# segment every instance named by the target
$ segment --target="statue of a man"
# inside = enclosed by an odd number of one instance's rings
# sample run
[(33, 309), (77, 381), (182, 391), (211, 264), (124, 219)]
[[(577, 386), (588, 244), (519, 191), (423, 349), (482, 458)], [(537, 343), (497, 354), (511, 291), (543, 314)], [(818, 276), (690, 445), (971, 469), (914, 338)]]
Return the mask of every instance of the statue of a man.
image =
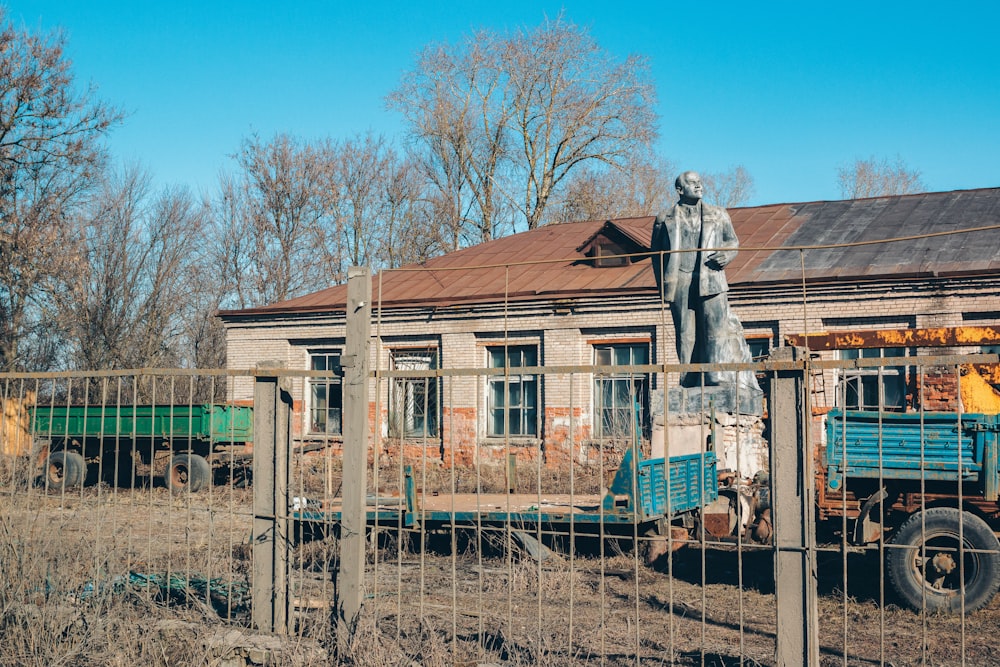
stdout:
[[(680, 200), (669, 212), (655, 219), (652, 234), (653, 268), (662, 301), (669, 304), (675, 329), (676, 347), (679, 364), (749, 362), (752, 358), (739, 321), (728, 305), (728, 285), (724, 270), (737, 254), (738, 242), (730, 217), (724, 208), (703, 203), (703, 183), (696, 172), (686, 171), (674, 181)], [(713, 371), (701, 377), (693, 373), (681, 374), (681, 386), (737, 384), (760, 390), (753, 372)]]

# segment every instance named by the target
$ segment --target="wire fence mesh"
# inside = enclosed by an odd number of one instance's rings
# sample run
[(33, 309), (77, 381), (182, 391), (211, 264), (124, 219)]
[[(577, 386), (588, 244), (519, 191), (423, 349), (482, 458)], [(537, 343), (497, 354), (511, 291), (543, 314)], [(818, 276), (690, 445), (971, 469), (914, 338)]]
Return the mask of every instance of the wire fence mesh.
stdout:
[[(0, 377), (4, 417), (0, 471), (0, 664), (330, 664), (770, 665), (778, 662), (782, 634), (815, 627), (818, 664), (989, 664), (997, 660), (994, 636), (1000, 614), (1000, 548), (997, 544), (997, 416), (929, 409), (943, 378), (960, 390), (967, 365), (984, 357), (770, 361), (753, 365), (767, 393), (760, 418), (709, 410), (694, 417), (675, 413), (660, 395), (675, 369), (649, 363), (626, 341), (602, 364), (547, 368), (523, 345), (486, 346), (481, 368), (435, 368), (425, 348), (377, 361), (368, 386), (370, 436), (361, 468), (344, 470), (343, 375), (334, 354), (313, 370), (181, 371), (16, 375)], [(366, 480), (362, 598), (358, 618), (341, 619), (345, 478)], [(790, 496), (771, 480), (776, 423), (774, 392), (784, 377), (794, 382), (793, 462), (800, 483)], [(775, 510), (799, 506), (814, 523), (801, 546), (786, 544)], [(279, 425), (268, 432), (287, 439), (287, 472), (263, 465), (262, 417)], [(793, 610), (781, 593), (783, 581), (805, 581), (815, 606)], [(271, 376), (280, 378), (279, 402), (254, 405), (252, 388)], [(288, 611), (275, 635), (253, 627), (262, 608)], [(265, 543), (282, 553), (271, 565), (269, 586), (260, 586)], [(813, 389), (817, 373), (831, 374), (834, 388), (821, 405)], [(265, 487), (281, 501), (264, 512), (256, 493)], [(816, 570), (785, 566), (806, 553)], [(901, 367), (906, 407), (894, 405)]]

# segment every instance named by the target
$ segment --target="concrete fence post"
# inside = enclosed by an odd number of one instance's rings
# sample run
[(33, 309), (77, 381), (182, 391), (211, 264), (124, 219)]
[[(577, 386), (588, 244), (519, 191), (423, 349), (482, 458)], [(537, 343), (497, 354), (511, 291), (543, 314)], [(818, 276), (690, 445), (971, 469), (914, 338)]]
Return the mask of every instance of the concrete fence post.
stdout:
[(772, 512), (774, 535), (774, 565), (777, 619), (776, 664), (780, 666), (793, 665), (819, 665), (819, 656), (816, 553), (815, 548), (815, 482), (807, 396), (808, 352), (802, 348), (787, 347), (776, 350), (770, 359), (776, 361), (797, 362), (792, 369), (778, 371), (771, 385), (771, 426), (772, 442), (770, 462)]
[(368, 267), (351, 267), (348, 272), (348, 287), (346, 317), (345, 353), (340, 362), (344, 370), (343, 391), (343, 465), (340, 569), (337, 576), (337, 620), (338, 646), (344, 652), (347, 648), (361, 608), (365, 568), (367, 461), (369, 434), (369, 354), (371, 331), (371, 275)]
[(254, 388), (253, 507), (254, 514), (252, 538), (253, 563), (251, 584), (253, 605), (252, 618), (254, 626), (263, 631), (288, 634), (290, 620), (289, 565), (290, 531), (289, 527), (290, 435), (292, 402), (287, 378), (267, 374), (267, 370), (281, 368), (281, 362), (264, 362), (259, 365)]

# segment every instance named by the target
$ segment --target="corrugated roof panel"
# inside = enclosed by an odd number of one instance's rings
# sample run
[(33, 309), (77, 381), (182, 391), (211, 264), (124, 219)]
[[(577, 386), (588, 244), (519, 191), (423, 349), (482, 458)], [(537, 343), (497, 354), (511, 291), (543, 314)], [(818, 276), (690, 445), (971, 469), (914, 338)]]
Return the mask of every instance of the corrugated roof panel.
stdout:
[[(854, 200), (781, 204), (730, 210), (734, 226), (741, 241), (741, 250), (726, 272), (732, 286), (757, 282), (801, 282), (803, 259), (808, 280), (827, 280), (1000, 271), (1000, 232), (994, 230), (880, 244), (825, 248), (814, 247), (902, 237), (1000, 224), (1000, 188)], [(617, 267), (595, 267), (577, 250), (604, 228), (608, 220), (549, 225), (453, 252), (403, 270), (385, 271), (374, 279), (373, 288), (384, 285), (383, 303), (401, 306), (429, 305), (451, 301), (469, 303), (499, 301), (506, 294), (582, 294), (624, 290), (653, 290), (655, 285), (648, 260)], [(341, 285), (270, 306), (222, 313), (227, 316), (343, 309), (347, 286)], [(634, 243), (633, 253), (648, 251), (653, 216), (610, 220), (610, 233), (619, 232)], [(797, 247), (812, 247), (800, 254)]]

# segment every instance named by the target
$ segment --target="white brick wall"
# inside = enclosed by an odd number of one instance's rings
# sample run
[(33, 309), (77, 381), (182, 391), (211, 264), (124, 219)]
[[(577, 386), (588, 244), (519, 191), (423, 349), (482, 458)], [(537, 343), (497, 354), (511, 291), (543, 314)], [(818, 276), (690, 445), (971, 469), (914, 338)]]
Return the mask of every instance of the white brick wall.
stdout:
[[(374, 370), (377, 358), (388, 369), (388, 350), (397, 345), (440, 344), (444, 369), (482, 369), (485, 365), (484, 343), (502, 341), (505, 331), (512, 342), (522, 339), (539, 342), (544, 365), (592, 365), (591, 339), (650, 337), (652, 363), (676, 362), (670, 314), (651, 295), (572, 299), (570, 312), (564, 312), (566, 302), (511, 303), (506, 313), (501, 305), (446, 307), (383, 312), (379, 326), (383, 342), (381, 354), (373, 344), (371, 363)], [(730, 300), (749, 334), (777, 331), (779, 345), (785, 335), (822, 332), (837, 328), (893, 328), (963, 325), (963, 315), (975, 314), (975, 324), (1000, 324), (1000, 278), (970, 278), (808, 286), (804, 308), (801, 286), (733, 289)], [(325, 340), (342, 341), (345, 329), (343, 316), (305, 316), (298, 318), (285, 315), (274, 319), (227, 319), (228, 367), (247, 370), (266, 360), (280, 360), (290, 368), (307, 368), (306, 350)], [(443, 402), (453, 401), (454, 407), (483, 407), (485, 383), (481, 376), (446, 379), (442, 382)], [(554, 376), (544, 379), (544, 398), (548, 406), (567, 406), (571, 400), (568, 376)], [(589, 406), (591, 386), (580, 374), (572, 386), (575, 406)], [(232, 399), (245, 400), (252, 398), (252, 380), (236, 380), (231, 387)], [(828, 397), (832, 400), (832, 375), (827, 384)], [(301, 395), (301, 380), (295, 390)]]

